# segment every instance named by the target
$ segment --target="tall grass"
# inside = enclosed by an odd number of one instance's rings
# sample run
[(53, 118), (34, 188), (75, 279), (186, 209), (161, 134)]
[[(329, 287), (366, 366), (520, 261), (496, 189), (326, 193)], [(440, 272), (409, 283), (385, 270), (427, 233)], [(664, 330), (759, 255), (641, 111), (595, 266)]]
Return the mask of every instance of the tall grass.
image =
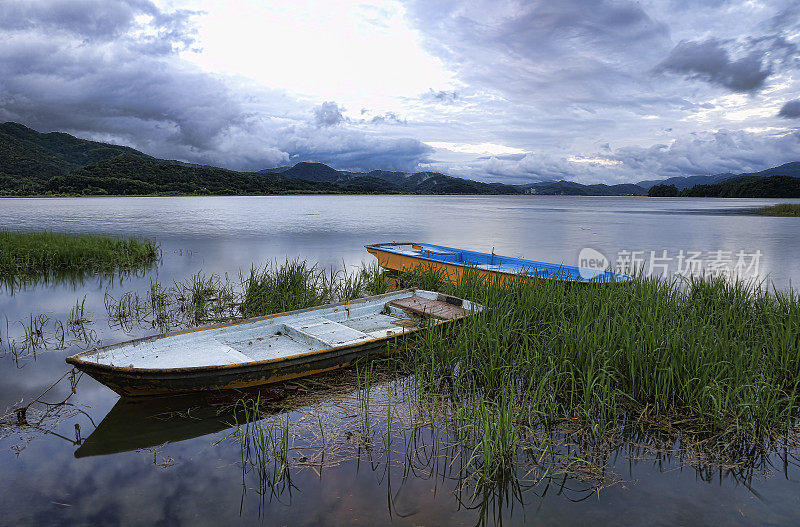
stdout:
[(244, 281), (244, 297), (240, 308), (243, 316), (251, 317), (306, 308), (329, 303), (354, 299), (369, 294), (379, 294), (387, 291), (386, 285), (379, 267), (375, 265), (365, 266), (354, 272), (347, 272), (346, 268), (324, 270), (303, 260), (286, 260), (283, 264), (271, 263), (251, 270), (248, 278)]
[(182, 281), (175, 281), (170, 285), (152, 281), (149, 288), (141, 294), (130, 291), (116, 297), (106, 292), (105, 305), (109, 321), (114, 326), (129, 332), (134, 323), (141, 327), (157, 328), (162, 331), (228, 321), (294, 310), (386, 292), (387, 286), (380, 268), (375, 265), (364, 265), (352, 271), (342, 268), (321, 269), (300, 260), (288, 260), (283, 263), (272, 262), (260, 267), (253, 267), (247, 275), (240, 274), (238, 278), (198, 273)]
[(135, 238), (123, 239), (97, 234), (76, 234), (49, 232), (14, 232), (0, 228), (0, 281), (9, 284), (57, 276), (61, 274), (72, 275), (84, 273), (106, 273), (118, 270), (126, 270), (149, 266), (159, 258), (159, 247), (154, 242)]
[[(436, 391), (445, 386), (456, 405), (490, 407), (496, 423), (508, 420), (510, 428), (524, 422), (539, 425), (578, 419), (599, 439), (620, 424), (641, 416), (651, 423), (679, 424), (683, 432), (698, 437), (711, 435), (732, 445), (767, 441), (777, 433), (787, 431), (797, 417), (800, 406), (800, 303), (795, 293), (768, 293), (756, 286), (717, 279), (694, 279), (686, 283), (655, 278), (637, 280), (630, 284), (582, 285), (550, 280), (523, 280), (505, 283), (484, 282), (469, 273), (457, 283), (443, 285), (446, 292), (482, 303), (490, 309), (467, 320), (459, 332), (445, 335), (440, 328), (431, 329), (403, 358), (424, 388)], [(407, 284), (418, 281), (411, 272), (402, 277)], [(491, 424), (485, 437), (498, 437)]]

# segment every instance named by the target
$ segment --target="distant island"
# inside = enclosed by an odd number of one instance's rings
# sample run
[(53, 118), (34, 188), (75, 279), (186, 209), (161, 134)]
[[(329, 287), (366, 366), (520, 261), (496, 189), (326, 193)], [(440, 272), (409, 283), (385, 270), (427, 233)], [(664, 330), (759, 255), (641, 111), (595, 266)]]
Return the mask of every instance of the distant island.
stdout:
[(546, 181), (520, 185), (481, 182), (428, 171), (411, 173), (395, 171), (352, 172), (337, 170), (323, 163), (301, 162), (289, 167), (266, 169), (256, 172), (243, 172), (156, 158), (129, 147), (81, 139), (66, 133), (41, 133), (18, 123), (8, 122), (0, 124), (0, 196), (173, 195), (260, 195), (305, 194), (451, 194), (614, 196), (658, 196), (662, 195), (736, 197), (800, 197), (800, 161), (752, 174), (722, 174), (711, 176), (693, 176), (656, 181), (611, 185), (600, 184), (586, 185), (569, 181)]

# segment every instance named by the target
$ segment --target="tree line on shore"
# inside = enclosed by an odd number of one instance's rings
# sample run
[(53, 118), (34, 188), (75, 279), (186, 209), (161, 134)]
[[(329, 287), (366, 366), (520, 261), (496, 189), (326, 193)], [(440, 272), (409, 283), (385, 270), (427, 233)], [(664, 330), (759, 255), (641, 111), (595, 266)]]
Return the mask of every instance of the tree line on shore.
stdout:
[(709, 197), (732, 198), (800, 198), (800, 178), (776, 175), (766, 177), (744, 176), (733, 178), (714, 184), (702, 184), (681, 190), (674, 185), (655, 185), (649, 189), (648, 196), (653, 197)]

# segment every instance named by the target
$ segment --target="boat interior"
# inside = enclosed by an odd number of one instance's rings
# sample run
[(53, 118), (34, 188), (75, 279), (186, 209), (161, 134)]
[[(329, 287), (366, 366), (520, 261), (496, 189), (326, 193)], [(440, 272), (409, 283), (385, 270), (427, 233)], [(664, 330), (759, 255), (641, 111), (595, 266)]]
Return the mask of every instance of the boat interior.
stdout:
[(355, 345), (376, 339), (393, 337), (425, 326), (433, 322), (460, 317), (479, 307), (469, 302), (442, 296), (433, 292), (417, 290), (384, 295), (377, 299), (363, 299), (344, 304), (321, 307), (259, 320), (254, 320), (213, 328), (206, 328), (131, 342), (100, 349), (81, 358), (91, 362), (113, 366), (152, 369), (215, 366), (284, 358), (323, 349)]

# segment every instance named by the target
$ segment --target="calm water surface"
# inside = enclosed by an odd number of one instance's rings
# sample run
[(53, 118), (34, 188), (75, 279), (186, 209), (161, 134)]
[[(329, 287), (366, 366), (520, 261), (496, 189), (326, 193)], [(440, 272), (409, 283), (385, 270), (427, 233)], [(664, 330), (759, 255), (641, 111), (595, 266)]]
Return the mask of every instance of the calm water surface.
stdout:
[[(20, 328), (15, 322), (39, 313), (64, 321), (77, 300), (83, 299), (97, 337), (107, 344), (141, 334), (110, 329), (105, 316), (104, 295), (144, 290), (153, 278), (167, 284), (199, 272), (235, 275), (270, 260), (300, 257), (323, 266), (355, 266), (371, 260), (362, 245), (382, 241), (420, 241), (576, 265), (581, 248), (593, 248), (614, 261), (622, 250), (669, 257), (667, 272), (674, 272), (678, 252), (698, 251), (706, 259), (711, 251), (759, 253), (758, 274), (784, 290), (800, 282), (800, 221), (796, 218), (770, 218), (742, 212), (777, 200), (746, 200), (538, 197), (297, 196), (291, 197), (0, 199), (0, 227), (18, 230), (37, 229), (154, 237), (163, 248), (163, 262), (155, 269), (120, 281), (91, 278), (80, 284), (41, 285), (0, 294), (0, 338)], [(539, 484), (521, 493), (521, 500), (489, 500), (472, 510), (456, 498), (457, 483), (445, 477), (406, 475), (398, 463), (386, 469), (363, 458), (348, 459), (325, 471), (299, 470), (292, 478), (292, 490), (262, 501), (242, 477), (240, 451), (224, 426), (195, 428), (181, 435), (166, 433), (163, 446), (143, 445), (121, 453), (75, 458), (75, 424), (84, 441), (117, 402), (118, 396), (89, 378), (83, 378), (72, 401), (80, 411), (49, 430), (61, 435), (3, 427), (0, 436), (0, 524), (258, 524), (317, 525), (328, 524), (473, 525), (480, 521), (548, 525), (591, 521), (597, 524), (683, 524), (791, 525), (800, 522), (800, 475), (795, 465), (764, 467), (744, 484), (723, 470), (710, 477), (673, 461), (633, 460), (623, 453), (608, 465), (624, 481), (596, 493), (579, 481), (568, 481), (565, 486)], [(41, 352), (17, 363), (9, 356), (0, 357), (0, 411), (39, 394), (69, 369), (62, 359), (74, 349)], [(70, 387), (61, 383), (44, 398), (54, 402), (68, 396)], [(287, 408), (288, 416), (303, 415), (303, 409)]]

